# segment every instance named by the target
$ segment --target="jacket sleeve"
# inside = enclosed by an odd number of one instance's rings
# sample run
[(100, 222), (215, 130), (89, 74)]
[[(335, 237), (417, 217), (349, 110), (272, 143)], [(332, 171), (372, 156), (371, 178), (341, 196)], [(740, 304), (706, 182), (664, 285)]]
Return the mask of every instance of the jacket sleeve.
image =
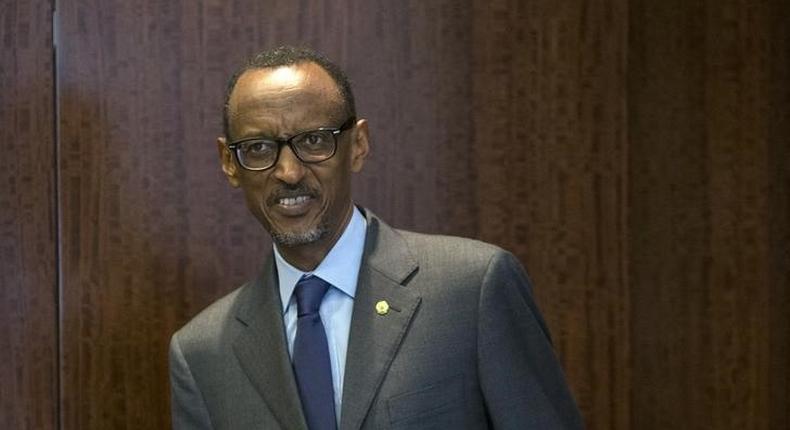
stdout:
[(489, 263), (480, 292), (478, 323), (478, 368), (481, 386), (489, 419), (494, 429), (518, 429), (529, 428), (552, 429), (580, 429), (584, 428), (582, 418), (566, 383), (562, 369), (554, 353), (546, 325), (533, 299), (530, 282), (523, 268), (513, 255), (504, 251), (498, 251)]
[(171, 339), (169, 356), (170, 368), (172, 423), (174, 430), (204, 430), (212, 429), (211, 423), (204, 399), (197, 385), (184, 356), (175, 333)]

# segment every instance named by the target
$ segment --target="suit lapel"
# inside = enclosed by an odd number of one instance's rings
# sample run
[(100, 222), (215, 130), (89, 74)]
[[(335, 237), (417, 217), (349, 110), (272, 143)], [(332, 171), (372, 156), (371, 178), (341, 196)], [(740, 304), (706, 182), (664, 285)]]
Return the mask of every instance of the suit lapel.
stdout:
[(233, 347), (241, 366), (256, 389), (264, 399), (272, 413), (285, 429), (307, 429), (304, 419), (287, 349), (281, 306), (277, 292), (277, 284), (273, 258), (269, 257), (259, 281), (248, 286), (236, 316), (242, 326), (240, 335), (235, 339)]
[[(420, 301), (419, 295), (401, 284), (417, 269), (417, 265), (400, 236), (390, 228), (382, 223), (373, 214), (368, 214), (368, 227), (365, 247), (354, 304), (349, 340), (344, 382), (341, 421), (341, 430), (360, 429), (389, 367), (396, 354)], [(376, 304), (380, 301), (387, 301), (390, 310), (382, 316), (376, 310)]]

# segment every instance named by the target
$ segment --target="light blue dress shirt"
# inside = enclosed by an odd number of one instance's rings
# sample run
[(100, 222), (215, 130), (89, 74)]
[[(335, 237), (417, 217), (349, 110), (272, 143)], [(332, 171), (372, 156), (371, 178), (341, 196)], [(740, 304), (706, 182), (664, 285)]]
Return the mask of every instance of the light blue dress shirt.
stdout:
[(319, 312), (326, 332), (332, 371), (336, 415), (339, 425), (341, 409), (343, 382), (353, 304), (365, 241), (367, 222), (358, 209), (354, 207), (351, 219), (341, 236), (317, 268), (311, 272), (304, 272), (289, 264), (280, 254), (275, 244), (274, 248), (275, 260), (278, 274), (279, 288), (281, 299), (289, 353), (292, 357), (297, 325), (297, 311), (296, 300), (293, 292), (298, 281), (305, 275), (318, 276), (332, 285), (323, 300)]

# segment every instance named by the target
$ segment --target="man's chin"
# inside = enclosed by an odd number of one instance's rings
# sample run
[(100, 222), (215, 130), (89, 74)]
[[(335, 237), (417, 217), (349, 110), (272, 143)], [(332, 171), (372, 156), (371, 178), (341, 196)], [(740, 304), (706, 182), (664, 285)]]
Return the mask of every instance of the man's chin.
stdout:
[(318, 227), (309, 230), (293, 232), (275, 231), (270, 232), (272, 239), (277, 246), (290, 247), (310, 244), (316, 242), (323, 238), (327, 234), (327, 229)]

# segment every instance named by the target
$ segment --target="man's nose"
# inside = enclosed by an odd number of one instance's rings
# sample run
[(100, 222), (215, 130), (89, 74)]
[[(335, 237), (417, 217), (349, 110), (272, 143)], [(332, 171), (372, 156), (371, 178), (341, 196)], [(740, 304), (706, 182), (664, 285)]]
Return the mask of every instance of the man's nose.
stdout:
[(280, 153), (276, 164), (275, 164), (273, 173), (275, 177), (283, 182), (291, 184), (299, 183), (302, 179), (306, 171), (303, 163), (296, 156), (289, 145), (283, 145), (280, 150)]

